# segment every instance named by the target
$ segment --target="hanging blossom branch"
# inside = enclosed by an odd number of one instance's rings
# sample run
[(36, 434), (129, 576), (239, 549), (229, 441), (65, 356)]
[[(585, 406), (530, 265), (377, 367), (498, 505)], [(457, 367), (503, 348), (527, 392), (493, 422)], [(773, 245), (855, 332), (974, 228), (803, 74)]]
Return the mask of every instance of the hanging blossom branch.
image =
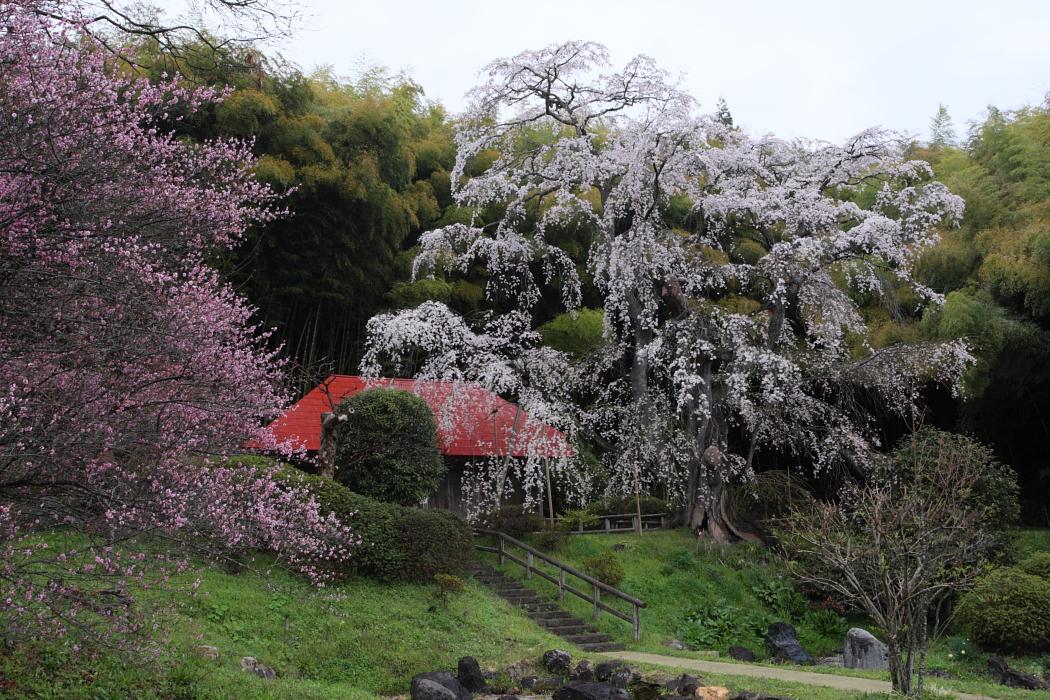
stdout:
[[(331, 563), (345, 559), (357, 538), (333, 517), (323, 517), (316, 501), (304, 491), (282, 488), (271, 475), (213, 462), (251, 439), (273, 443), (257, 426), (286, 404), (278, 352), (265, 349), (268, 333), (252, 323), (253, 310), (205, 264), (206, 257), (237, 244), (247, 227), (280, 216), (276, 194), (253, 178), (250, 144), (231, 141), (189, 144), (160, 132), (155, 124), (171, 110), (196, 108), (221, 96), (212, 90), (185, 90), (172, 83), (151, 84), (114, 75), (106, 69), (107, 53), (71, 25), (40, 16), (41, 4), (26, 2), (0, 6), (0, 211), (0, 588), (0, 613), (7, 631), (28, 635), (105, 630), (119, 638), (133, 621), (112, 622), (130, 611), (129, 590), (157, 567), (139, 557), (129, 561), (117, 545), (142, 533), (178, 540), (223, 557), (263, 549), (320, 583), (331, 575)], [(60, 551), (40, 532), (72, 528), (82, 539), (73, 551)]]
[[(586, 266), (603, 300), (608, 346), (559, 381), (575, 388), (577, 431), (600, 446), (615, 485), (662, 482), (690, 508), (693, 522), (721, 540), (731, 535), (721, 501), (728, 481), (748, 477), (755, 453), (766, 448), (820, 469), (845, 462), (863, 467), (878, 442), (873, 418), (877, 405), (906, 416), (916, 411), (922, 387), (931, 381), (955, 388), (971, 357), (963, 343), (874, 347), (860, 307), (863, 297), (890, 304), (895, 286), (911, 289), (923, 305), (942, 301), (910, 274), (915, 258), (961, 217), (963, 201), (933, 179), (928, 164), (905, 160), (901, 137), (879, 129), (866, 130), (841, 145), (748, 135), (695, 112), (695, 103), (644, 55), (611, 73), (605, 48), (589, 42), (569, 42), (491, 62), (458, 127), (453, 196), (478, 214), (473, 226), (451, 226), (424, 235), (415, 273), (456, 272), (482, 262), (489, 272), (488, 296), (527, 315), (535, 307), (544, 284), (559, 283), (567, 310), (579, 304), (580, 279), (547, 239), (549, 226), (571, 222), (594, 231)], [(498, 154), (482, 173), (466, 178), (468, 164)], [(481, 222), (482, 211), (500, 213), (494, 222)]]

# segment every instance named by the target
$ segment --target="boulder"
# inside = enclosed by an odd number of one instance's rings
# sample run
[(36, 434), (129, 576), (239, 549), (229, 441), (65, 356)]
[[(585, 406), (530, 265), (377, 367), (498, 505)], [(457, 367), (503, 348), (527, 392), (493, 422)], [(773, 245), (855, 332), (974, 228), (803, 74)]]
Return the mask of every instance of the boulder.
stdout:
[(612, 660), (599, 663), (595, 668), (594, 672), (596, 680), (601, 681), (608, 681), (610, 677), (618, 668), (625, 667), (624, 662), (617, 660)]
[(630, 696), (624, 688), (619, 688), (607, 683), (595, 682), (571, 681), (555, 691), (552, 696), (553, 700), (630, 700)]
[(663, 642), (663, 646), (671, 649), (678, 650), (685, 650), (688, 648), (685, 643), (677, 639), (671, 639)]
[(535, 680), (531, 688), (534, 692), (542, 694), (546, 693), (550, 693), (559, 688), (563, 684), (564, 680), (561, 678), (553, 676), (541, 676)]
[(765, 637), (765, 645), (771, 656), (777, 659), (785, 660), (797, 664), (811, 664), (814, 658), (803, 648), (798, 640), (795, 628), (790, 624), (783, 622), (776, 622), (769, 627)]
[(429, 679), (424, 678), (412, 683), (411, 694), (411, 700), (456, 700), (457, 697), (455, 693), (437, 682)]
[(458, 659), (457, 670), (457, 679), (462, 686), (469, 692), (479, 692), (486, 688), (486, 679), (476, 658), (470, 656), (466, 656)]
[(553, 649), (545, 652), (542, 657), (542, 665), (548, 672), (558, 675), (567, 676), (570, 672), (571, 656), (568, 652), (561, 650)]
[(217, 647), (209, 645), (197, 645), (196, 650), (197, 654), (201, 657), (214, 660), (218, 660), (221, 656)]
[(831, 656), (819, 658), (815, 664), (822, 666), (831, 667), (844, 667), (844, 658), (843, 654), (836, 654)]
[(886, 645), (880, 641), (867, 631), (860, 628), (850, 628), (846, 635), (843, 656), (843, 665), (847, 668), (885, 670), (889, 668)]
[(626, 689), (635, 679), (635, 674), (629, 667), (621, 667), (612, 671), (608, 678), (608, 683), (616, 687)]
[(639, 679), (630, 684), (630, 690), (633, 700), (658, 700), (662, 695), (664, 688), (660, 683), (648, 680)]
[(728, 700), (729, 696), (729, 692), (728, 688), (720, 686), (705, 686), (697, 689), (694, 695), (699, 700)]
[(622, 551), (626, 550), (627, 546), (625, 543), (617, 543), (612, 546), (612, 551)]
[(241, 659), (240, 663), (242, 671), (253, 673), (262, 678), (269, 680), (275, 679), (277, 674), (274, 669), (258, 661), (255, 657), (246, 656)]
[[(422, 681), (429, 681), (437, 684), (449, 691), (456, 700), (471, 700), (471, 695), (456, 678), (450, 672), (430, 672), (418, 674), (412, 678), (410, 689), (412, 700), (417, 700), (417, 688)], [(424, 700), (441, 700), (438, 698), (427, 698)]]
[(695, 676), (688, 674), (682, 674), (678, 679), (677, 691), (679, 695), (690, 696), (694, 696), (698, 688), (705, 685), (703, 680)]
[(996, 681), (1009, 687), (1031, 690), (1043, 690), (1050, 689), (1050, 683), (1029, 674), (1010, 668), (1002, 658), (997, 656), (991, 656), (988, 661), (988, 670)]
[(753, 662), (757, 660), (757, 658), (753, 651), (747, 648), (739, 646), (731, 646), (728, 650), (728, 655), (732, 658), (736, 660), (748, 662)]
[(595, 678), (594, 671), (589, 661), (585, 659), (579, 662), (571, 674), (571, 679), (578, 681), (593, 681)]

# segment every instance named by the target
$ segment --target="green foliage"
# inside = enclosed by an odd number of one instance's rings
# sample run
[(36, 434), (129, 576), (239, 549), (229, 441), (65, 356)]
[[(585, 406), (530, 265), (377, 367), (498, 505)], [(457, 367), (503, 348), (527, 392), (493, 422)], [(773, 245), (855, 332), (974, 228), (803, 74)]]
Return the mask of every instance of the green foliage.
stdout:
[(544, 551), (552, 551), (558, 548), (566, 536), (564, 530), (547, 528), (535, 535), (535, 543), (538, 548)]
[(459, 517), (449, 511), (412, 508), (383, 502), (354, 493), (339, 483), (326, 477), (306, 474), (293, 468), (286, 468), (277, 475), (280, 480), (290, 485), (308, 488), (318, 501), (324, 514), (333, 513), (363, 540), (354, 550), (349, 564), (350, 572), (382, 580), (430, 581), (436, 573), (458, 574), (463, 572), (471, 560), (473, 552), (473, 539), (469, 526)]
[[(597, 516), (631, 514), (635, 513), (639, 505), (634, 494), (608, 497), (594, 501), (588, 504), (586, 509)], [(641, 513), (646, 514), (656, 514), (670, 512), (667, 502), (654, 496), (642, 495), (640, 499)]]
[(434, 575), (433, 579), (434, 583), (434, 598), (437, 604), (444, 609), (448, 609), (450, 600), (464, 591), (465, 585), (463, 581), (460, 577), (454, 575), (438, 573)]
[(583, 570), (596, 579), (610, 586), (617, 587), (622, 581), (625, 576), (625, 571), (618, 557), (612, 552), (605, 552), (596, 556), (587, 558), (583, 562)]
[(967, 463), (979, 477), (972, 488), (954, 495), (960, 506), (981, 513), (980, 526), (989, 531), (1002, 533), (1018, 523), (1019, 515), (1018, 488), (1015, 471), (999, 462), (990, 448), (967, 436), (942, 431), (927, 427), (901, 439), (889, 459), (875, 469), (874, 477), (892, 484), (907, 485), (912, 488), (929, 488), (937, 471), (957, 463)]
[(1018, 569), (1027, 574), (1040, 577), (1050, 581), (1050, 552), (1037, 552), (1022, 560), (1017, 566)]
[(969, 631), (972, 639), (982, 647), (1000, 651), (1050, 651), (1050, 580), (1011, 567), (994, 570), (979, 581), (975, 587), (962, 598), (958, 608), (958, 622)]
[(604, 313), (599, 309), (583, 308), (571, 313), (563, 313), (539, 327), (539, 331), (542, 336), (544, 344), (577, 357), (583, 357), (600, 347), (604, 341), (603, 335)]
[(569, 509), (561, 514), (559, 524), (562, 529), (569, 531), (590, 528), (597, 524), (599, 517), (587, 509)]
[(377, 388), (360, 392), (342, 402), (334, 411), (341, 417), (335, 431), (335, 452), (336, 478), (353, 491), (381, 500), (406, 505), (417, 505), (433, 493), (441, 483), (446, 467), (438, 450), (436, 423), (428, 404), (420, 397), (407, 391)]
[(498, 531), (516, 538), (532, 532), (538, 532), (544, 529), (545, 521), (538, 513), (521, 505), (506, 505), (479, 515), (478, 523), (482, 528)]

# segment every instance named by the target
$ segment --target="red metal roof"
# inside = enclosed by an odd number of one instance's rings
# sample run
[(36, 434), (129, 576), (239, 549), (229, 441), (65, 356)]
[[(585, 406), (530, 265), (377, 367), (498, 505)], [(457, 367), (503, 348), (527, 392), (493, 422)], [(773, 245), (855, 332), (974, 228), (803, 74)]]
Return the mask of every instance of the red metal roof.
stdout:
[(544, 456), (553, 457), (572, 456), (574, 452), (564, 433), (530, 417), (515, 405), (478, 385), (466, 383), (333, 375), (305, 395), (268, 427), (278, 442), (288, 441), (314, 451), (320, 448), (321, 414), (332, 411), (343, 399), (368, 388), (383, 387), (401, 389), (417, 394), (427, 402), (435, 416), (438, 429), (438, 446), (442, 454), (449, 456)]

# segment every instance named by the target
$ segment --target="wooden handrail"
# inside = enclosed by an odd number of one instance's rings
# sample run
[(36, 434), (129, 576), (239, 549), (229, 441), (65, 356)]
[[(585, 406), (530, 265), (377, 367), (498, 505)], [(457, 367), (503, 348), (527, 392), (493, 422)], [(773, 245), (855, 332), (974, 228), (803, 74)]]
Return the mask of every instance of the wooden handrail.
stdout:
[[(527, 578), (531, 578), (533, 573), (558, 586), (560, 602), (567, 592), (593, 604), (595, 620), (599, 619), (602, 610), (633, 624), (633, 636), (636, 641), (640, 638), (640, 609), (647, 607), (645, 602), (626, 593), (568, 565), (502, 532), (484, 529), (475, 529), (476, 534), (497, 538), (497, 548), (475, 545), (478, 550), (496, 554), (501, 565), (508, 559), (525, 568)], [(602, 592), (625, 601), (634, 607), (630, 616), (602, 601)], [(592, 590), (591, 595), (567, 584), (565, 578), (566, 574), (572, 575), (590, 585)], [(557, 578), (535, 567), (536, 558), (560, 570)], [(507, 543), (525, 552), (525, 560), (521, 559), (507, 552)]]

